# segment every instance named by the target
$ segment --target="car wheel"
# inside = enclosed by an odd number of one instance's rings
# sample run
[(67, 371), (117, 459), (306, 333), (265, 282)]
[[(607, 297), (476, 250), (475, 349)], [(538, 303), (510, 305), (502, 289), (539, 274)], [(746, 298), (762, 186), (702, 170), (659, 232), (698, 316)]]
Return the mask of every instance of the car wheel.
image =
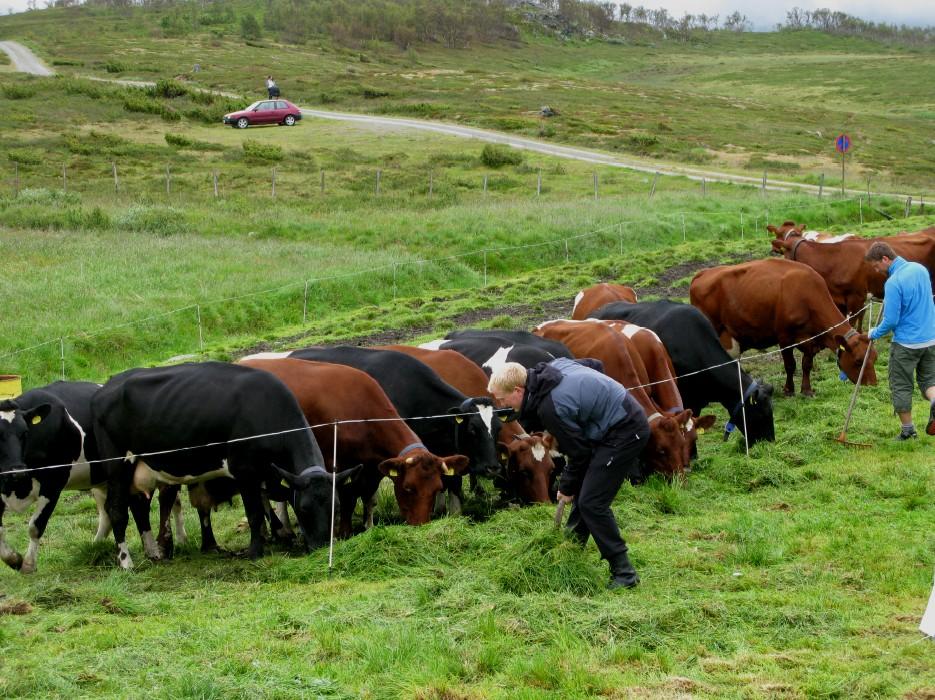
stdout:
[(236, 123), (236, 127), (240, 129), (246, 129), (249, 125), (249, 120), (245, 117), (240, 117)]
[(284, 124), (287, 126), (294, 126), (296, 122), (296, 120), (295, 116), (290, 114), (286, 116), (284, 120)]

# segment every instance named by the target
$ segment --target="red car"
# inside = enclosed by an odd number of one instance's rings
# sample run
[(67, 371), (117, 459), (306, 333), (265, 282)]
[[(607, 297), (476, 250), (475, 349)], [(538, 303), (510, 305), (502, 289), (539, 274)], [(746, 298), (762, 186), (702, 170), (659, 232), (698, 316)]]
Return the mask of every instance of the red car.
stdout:
[(292, 126), (302, 118), (301, 110), (292, 103), (282, 99), (269, 99), (255, 102), (243, 110), (224, 115), (222, 122), (236, 128), (244, 129), (251, 125), (270, 124), (282, 124), (288, 126)]

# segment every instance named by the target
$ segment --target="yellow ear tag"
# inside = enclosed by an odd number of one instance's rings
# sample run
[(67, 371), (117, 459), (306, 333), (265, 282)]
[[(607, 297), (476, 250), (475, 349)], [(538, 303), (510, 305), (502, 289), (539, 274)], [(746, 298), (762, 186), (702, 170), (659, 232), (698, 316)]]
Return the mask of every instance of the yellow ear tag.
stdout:
[(407, 464), (411, 464), (415, 461), (414, 457), (410, 457), (405, 460), (406, 465)]
[(458, 424), (462, 423), (464, 419), (460, 416), (457, 416), (455, 419)]
[(284, 478), (281, 482), (281, 486), (285, 488), (289, 488), (290, 486)]
[(449, 476), (453, 476), (455, 475), (455, 471), (452, 467), (448, 467), (446, 463), (442, 462), (442, 468), (444, 475)]
[(508, 422), (509, 418), (509, 416), (507, 415), (501, 415), (500, 418), (501, 422), (505, 423)]
[(508, 461), (509, 457), (509, 453), (507, 452), (501, 452), (499, 456), (502, 461)]
[(398, 471), (395, 469), (390, 469), (388, 473), (388, 476), (393, 477), (398, 477)]
[(39, 416), (37, 415), (33, 417), (31, 421), (32, 425), (36, 425), (40, 423), (43, 419)]
[(845, 352), (847, 351), (846, 347), (844, 345), (840, 345), (839, 347), (840, 351)]
[(705, 430), (704, 428), (698, 428), (697, 430), (696, 428), (696, 433), (700, 435), (700, 434), (704, 434)]

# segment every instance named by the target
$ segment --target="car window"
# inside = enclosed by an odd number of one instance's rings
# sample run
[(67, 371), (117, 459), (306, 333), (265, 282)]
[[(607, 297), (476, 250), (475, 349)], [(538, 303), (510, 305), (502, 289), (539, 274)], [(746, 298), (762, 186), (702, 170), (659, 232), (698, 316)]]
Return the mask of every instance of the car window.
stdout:
[(276, 104), (276, 109), (287, 109), (287, 105), (285, 101), (277, 101)]
[(275, 102), (262, 102), (257, 106), (257, 111), (267, 111), (275, 109)]

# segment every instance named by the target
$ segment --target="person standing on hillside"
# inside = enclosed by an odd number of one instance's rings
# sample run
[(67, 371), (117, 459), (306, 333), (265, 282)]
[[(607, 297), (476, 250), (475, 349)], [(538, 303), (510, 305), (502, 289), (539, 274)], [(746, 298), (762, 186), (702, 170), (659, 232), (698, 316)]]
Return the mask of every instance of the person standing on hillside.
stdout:
[(891, 246), (884, 242), (876, 242), (868, 249), (865, 258), (878, 273), (885, 275), (883, 319), (878, 326), (870, 329), (869, 336), (873, 341), (893, 331), (888, 371), (892, 405), (901, 422), (901, 430), (896, 439), (902, 441), (917, 437), (911, 414), (914, 373), (921, 392), (930, 402), (929, 419), (925, 430), (928, 435), (935, 435), (935, 313), (930, 276), (926, 268), (919, 263), (907, 261), (895, 253)]
[(280, 95), (278, 87), (270, 74), (266, 80), (266, 85), (268, 93), (268, 98), (271, 99)]
[(639, 458), (646, 445), (650, 434), (648, 421), (642, 408), (622, 385), (601, 372), (603, 364), (593, 359), (576, 360), (558, 358), (528, 370), (518, 363), (508, 362), (492, 374), (487, 387), (498, 402), (519, 412), (519, 420), (541, 423), (557, 440), (559, 448), (568, 460), (561, 477), (557, 497), (560, 502), (575, 504), (566, 526), (584, 545), (592, 535), (602, 556), (610, 565), (610, 588), (632, 588), (641, 580), (628, 558), (628, 550), (610, 506), (624, 480), (640, 476)]

